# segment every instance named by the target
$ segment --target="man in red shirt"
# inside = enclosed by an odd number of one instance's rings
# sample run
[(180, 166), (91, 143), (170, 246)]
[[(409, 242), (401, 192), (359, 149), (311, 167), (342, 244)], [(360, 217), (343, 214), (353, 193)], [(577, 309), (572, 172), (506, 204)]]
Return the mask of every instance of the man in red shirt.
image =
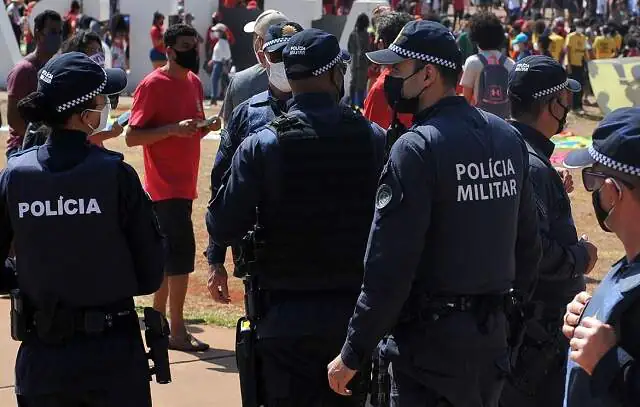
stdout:
[(8, 95), (7, 108), (7, 118), (9, 126), (9, 135), (6, 154), (8, 157), (19, 149), (22, 145), (27, 124), (18, 111), (17, 105), (19, 101), (31, 93), (37, 91), (38, 72), (51, 57), (57, 53), (62, 41), (62, 18), (56, 11), (46, 10), (34, 18), (34, 31), (35, 51), (26, 56), (12, 68), (7, 77), (7, 91)]
[(204, 119), (202, 83), (192, 70), (197, 64), (197, 32), (189, 25), (179, 24), (170, 27), (164, 34), (164, 42), (167, 48), (167, 64), (146, 76), (135, 91), (126, 141), (128, 146), (143, 146), (145, 174), (145, 188), (152, 200), (161, 231), (165, 238), (165, 280), (154, 298), (154, 308), (160, 312), (165, 313), (169, 301), (171, 335), (169, 343), (170, 348), (185, 351), (202, 351), (208, 349), (208, 345), (197, 340), (187, 332), (183, 317), (183, 309), (187, 291), (189, 274), (194, 271), (195, 255), (195, 239), (191, 217), (193, 200), (197, 197), (196, 185), (200, 158), (200, 140), (209, 131), (220, 129), (220, 120), (205, 128), (199, 128)]
[[(386, 130), (390, 127), (393, 117), (392, 109), (387, 100), (384, 90), (384, 84), (386, 76), (390, 71), (390, 67), (385, 66), (368, 93), (364, 103), (364, 116), (371, 121), (376, 123)], [(395, 12), (388, 12), (379, 16), (376, 23), (377, 39), (377, 45), (379, 49), (385, 49), (391, 44), (400, 33), (405, 24), (414, 19), (408, 13)], [(407, 128), (411, 126), (413, 119), (412, 114), (399, 114), (398, 116), (401, 123)]]

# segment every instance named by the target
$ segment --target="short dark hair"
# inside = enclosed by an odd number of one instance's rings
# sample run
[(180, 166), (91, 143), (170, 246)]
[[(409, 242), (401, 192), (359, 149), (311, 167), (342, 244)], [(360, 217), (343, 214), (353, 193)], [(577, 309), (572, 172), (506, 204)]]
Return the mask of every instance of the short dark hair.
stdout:
[[(456, 88), (459, 82), (460, 75), (462, 71), (461, 67), (454, 69), (449, 68), (436, 64), (432, 64), (438, 71), (442, 77), (444, 85), (450, 88)], [(428, 65), (425, 61), (416, 60), (415, 67), (416, 72)]]
[(166, 17), (161, 13), (157, 11), (155, 11), (153, 15), (153, 23), (151, 24), (155, 24), (158, 20), (162, 18), (163, 19)]
[(355, 25), (356, 32), (357, 31), (365, 31), (369, 25), (369, 20), (368, 16), (364, 13), (361, 13), (357, 18)]
[(524, 122), (531, 122), (537, 120), (545, 107), (548, 106), (551, 101), (557, 97), (557, 93), (543, 97), (534, 101), (524, 101), (512, 94), (509, 95), (511, 115), (513, 119)]
[(470, 36), (473, 42), (477, 43), (478, 47), (483, 50), (495, 50), (500, 48), (505, 41), (503, 24), (495, 14), (487, 12), (481, 12), (472, 16), (470, 30)]
[(34, 32), (42, 32), (44, 29), (47, 21), (61, 22), (62, 20), (60, 14), (55, 11), (51, 10), (46, 10), (36, 16), (34, 20)]
[(534, 31), (536, 34), (540, 34), (544, 33), (544, 32), (547, 27), (546, 21), (543, 19), (538, 19), (540, 20), (536, 20), (534, 27)]
[(191, 26), (184, 24), (174, 24), (168, 28), (164, 34), (164, 42), (166, 46), (172, 46), (176, 45), (178, 37), (197, 37), (197, 33), (195, 29)]
[(71, 3), (71, 10), (79, 10), (80, 8), (80, 2), (79, 4), (78, 0), (73, 0)]
[(93, 42), (102, 43), (100, 36), (96, 33), (90, 31), (80, 30), (70, 37), (62, 44), (61, 49), (61, 54), (72, 52), (80, 52), (86, 54), (89, 44)]
[(403, 12), (388, 12), (390, 13), (385, 13), (379, 16), (377, 22), (376, 27), (378, 38), (382, 40), (385, 46), (389, 46), (401, 32), (403, 27), (414, 19), (410, 14)]

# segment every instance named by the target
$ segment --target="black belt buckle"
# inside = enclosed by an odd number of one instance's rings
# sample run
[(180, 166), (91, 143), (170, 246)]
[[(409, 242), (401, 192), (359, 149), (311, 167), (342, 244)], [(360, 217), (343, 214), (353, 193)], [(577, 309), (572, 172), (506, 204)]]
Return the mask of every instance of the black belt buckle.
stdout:
[(95, 335), (103, 333), (105, 330), (105, 325), (112, 319), (110, 314), (98, 311), (86, 311), (84, 314), (84, 332), (89, 335)]

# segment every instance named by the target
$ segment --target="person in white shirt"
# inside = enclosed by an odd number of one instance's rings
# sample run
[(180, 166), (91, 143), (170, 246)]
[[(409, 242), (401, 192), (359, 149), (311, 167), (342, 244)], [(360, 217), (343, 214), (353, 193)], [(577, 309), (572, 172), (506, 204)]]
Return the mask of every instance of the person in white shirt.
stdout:
[(212, 31), (214, 36), (219, 37), (213, 49), (211, 64), (212, 64), (212, 72), (211, 77), (212, 83), (211, 104), (216, 105), (220, 95), (220, 80), (223, 74), (225, 67), (231, 59), (231, 52), (229, 43), (227, 39), (225, 31), (222, 27), (214, 26)]

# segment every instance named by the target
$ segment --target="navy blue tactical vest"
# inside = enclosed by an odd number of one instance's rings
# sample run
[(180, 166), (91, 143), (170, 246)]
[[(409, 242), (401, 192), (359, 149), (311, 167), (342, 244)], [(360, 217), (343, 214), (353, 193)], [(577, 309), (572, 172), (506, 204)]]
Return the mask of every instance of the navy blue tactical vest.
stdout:
[[(619, 324), (622, 314), (640, 298), (640, 264), (627, 265), (626, 259), (622, 259), (612, 268), (599, 285), (595, 293), (585, 308), (581, 317), (593, 317), (614, 327), (619, 338), (621, 328)], [(564, 407), (608, 407), (620, 405), (617, 402), (603, 398), (596, 398), (592, 392), (592, 379), (582, 368), (570, 359), (567, 365), (567, 373), (565, 387)]]
[(42, 166), (37, 157), (38, 148), (28, 150), (13, 157), (9, 162), (8, 203), (10, 217), (14, 233), (19, 287), (38, 309), (54, 301), (68, 307), (97, 307), (129, 298), (136, 294), (137, 285), (131, 253), (122, 230), (118, 203), (121, 198), (117, 177), (123, 156), (93, 146), (86, 158), (72, 169), (55, 173)]
[(319, 134), (304, 117), (285, 115), (273, 122), (272, 126), (278, 137), (278, 146), (281, 156), (282, 180), (280, 198), (276, 210), (264, 220), (266, 244), (260, 283), (263, 288), (281, 290), (359, 290), (364, 270), (363, 261), (372, 218), (377, 176), (377, 164), (374, 157), (372, 133), (369, 122), (346, 107), (340, 125), (333, 128), (324, 127)]
[(271, 98), (268, 91), (265, 91), (256, 95), (252, 96), (249, 102), (247, 113), (249, 134), (256, 131), (262, 127), (270, 123), (276, 116), (271, 104)]
[(469, 106), (457, 97), (441, 103), (427, 118), (420, 118), (409, 131), (420, 134), (429, 148), (432, 159), (434, 185), (430, 223), (416, 281), (412, 289), (418, 299), (425, 293), (437, 295), (477, 295), (504, 292), (511, 288), (515, 277), (515, 248), (521, 193), (528, 161), (525, 146), (514, 130), (502, 120)]

